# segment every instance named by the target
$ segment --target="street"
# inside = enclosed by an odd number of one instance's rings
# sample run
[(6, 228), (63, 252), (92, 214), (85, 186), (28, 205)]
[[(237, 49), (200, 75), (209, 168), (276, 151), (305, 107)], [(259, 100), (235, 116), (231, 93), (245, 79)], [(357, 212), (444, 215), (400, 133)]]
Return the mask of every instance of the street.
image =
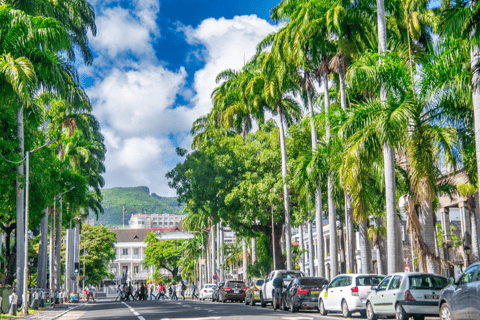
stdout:
[[(111, 300), (99, 300), (95, 303), (81, 305), (58, 319), (62, 320), (93, 319), (151, 320), (187, 319), (191, 320), (210, 319), (247, 320), (271, 320), (276, 319), (295, 320), (333, 319), (337, 320), (344, 319), (340, 314), (336, 314), (327, 316), (321, 316), (315, 311), (308, 311), (292, 314), (288, 312), (280, 311), (274, 311), (270, 305), (266, 308), (247, 306), (240, 303), (213, 303), (209, 301), (198, 301), (184, 300), (172, 301), (168, 300), (164, 301), (129, 301), (124, 303)], [(350, 318), (355, 319), (362, 319), (359, 314), (355, 314)], [(427, 318), (430, 320), (439, 318)]]

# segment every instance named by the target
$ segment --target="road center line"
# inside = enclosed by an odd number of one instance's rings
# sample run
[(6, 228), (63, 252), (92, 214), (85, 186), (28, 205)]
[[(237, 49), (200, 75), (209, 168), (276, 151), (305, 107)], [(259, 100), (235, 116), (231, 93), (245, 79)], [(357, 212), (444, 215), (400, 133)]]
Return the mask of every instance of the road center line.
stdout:
[(140, 315), (139, 313), (135, 311), (135, 309), (130, 306), (126, 303), (122, 301), (123, 304), (128, 307), (128, 308), (133, 314), (139, 318), (139, 320), (145, 320), (145, 318), (141, 316)]

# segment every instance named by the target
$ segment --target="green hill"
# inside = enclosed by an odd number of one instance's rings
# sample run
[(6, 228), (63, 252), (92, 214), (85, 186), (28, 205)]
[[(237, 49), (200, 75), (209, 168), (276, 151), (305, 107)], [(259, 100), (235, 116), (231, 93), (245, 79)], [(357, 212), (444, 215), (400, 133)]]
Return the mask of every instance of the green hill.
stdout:
[(102, 190), (103, 199), (102, 204), (105, 212), (99, 216), (95, 223), (112, 227), (117, 227), (122, 226), (122, 209), (124, 205), (127, 211), (125, 214), (125, 225), (127, 225), (131, 215), (137, 213), (156, 213), (161, 214), (165, 213), (174, 214), (182, 214), (185, 205), (179, 206), (175, 197), (161, 197), (154, 193), (150, 194), (149, 187), (140, 186), (131, 188), (120, 188), (120, 187)]

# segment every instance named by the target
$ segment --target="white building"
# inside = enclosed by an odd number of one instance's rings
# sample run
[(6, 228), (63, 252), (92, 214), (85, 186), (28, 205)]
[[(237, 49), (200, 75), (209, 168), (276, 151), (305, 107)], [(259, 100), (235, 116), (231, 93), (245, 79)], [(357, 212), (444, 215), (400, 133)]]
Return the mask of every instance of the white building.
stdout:
[(148, 228), (174, 228), (177, 224), (182, 222), (186, 215), (164, 214), (147, 214), (137, 213), (132, 215), (129, 221), (129, 228), (135, 229)]
[[(114, 276), (113, 282), (116, 284), (126, 281), (139, 282), (145, 282), (147, 278), (154, 272), (153, 266), (145, 268), (141, 265), (144, 258), (144, 252), (147, 244), (144, 242), (149, 232), (154, 232), (161, 240), (174, 239), (186, 239), (193, 238), (193, 235), (185, 234), (177, 225), (173, 228), (163, 228), (117, 229), (109, 229), (116, 234), (117, 243), (114, 244), (116, 256), (114, 260), (110, 262), (110, 271)], [(161, 274), (169, 275), (169, 271), (160, 270)]]

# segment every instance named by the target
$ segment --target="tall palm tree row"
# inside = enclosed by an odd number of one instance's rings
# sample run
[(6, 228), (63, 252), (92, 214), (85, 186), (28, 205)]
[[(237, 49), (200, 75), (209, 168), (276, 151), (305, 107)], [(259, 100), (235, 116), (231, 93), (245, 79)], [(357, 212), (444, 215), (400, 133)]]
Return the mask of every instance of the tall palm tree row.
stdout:
[[(452, 187), (441, 178), (446, 174), (464, 168), (473, 183), (477, 183), (480, 157), (477, 125), (478, 75), (478, 4), (461, 2), (431, 10), (434, 3), (423, 0), (402, 1), (284, 0), (271, 10), (271, 20), (282, 23), (283, 27), (260, 42), (255, 56), (240, 71), (226, 70), (217, 77), (219, 85), (213, 94), (213, 110), (194, 124), (194, 147), (200, 150), (203, 144), (220, 136), (241, 134), (246, 137), (255, 120), (262, 124), (269, 114), (278, 115), (279, 139), (281, 150), (285, 227), (285, 256), (288, 268), (292, 268), (290, 228), (316, 218), (316, 267), (312, 263), (314, 255), (310, 254), (309, 269), (318, 275), (332, 277), (341, 272), (352, 272), (354, 268), (355, 229), (359, 230), (361, 266), (362, 272), (372, 272), (371, 256), (373, 246), (377, 251), (377, 269), (384, 273), (401, 271), (403, 255), (399, 233), (399, 199), (407, 198), (405, 210), (413, 238), (419, 268), (431, 272), (445, 272), (446, 263), (438, 256), (434, 218), (439, 195), (452, 193)], [(288, 141), (303, 136), (297, 133), (309, 131), (309, 147), (297, 146), (303, 150), (290, 151)], [(323, 218), (328, 216), (329, 242), (328, 255), (324, 251)], [(474, 227), (472, 238), (475, 258), (480, 256), (477, 231)], [(292, 192), (302, 200), (291, 208), (289, 196)], [(480, 223), (476, 213), (471, 213), (474, 225)], [(330, 272), (325, 271), (325, 258), (329, 260)], [(477, 159), (477, 165), (472, 165), (472, 157)], [(300, 106), (305, 106), (306, 112), (302, 113)]]

